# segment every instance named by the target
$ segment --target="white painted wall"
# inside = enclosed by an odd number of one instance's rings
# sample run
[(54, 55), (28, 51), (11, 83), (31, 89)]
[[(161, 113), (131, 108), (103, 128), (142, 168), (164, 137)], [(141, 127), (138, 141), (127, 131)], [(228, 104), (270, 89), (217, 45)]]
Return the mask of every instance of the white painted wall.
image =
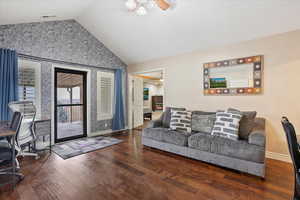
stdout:
[[(298, 133), (300, 133), (300, 91), (299, 85), (300, 65), (300, 30), (282, 34), (245, 42), (234, 45), (208, 50), (210, 51), (199, 51), (182, 55), (155, 60), (129, 66), (128, 71), (132, 73), (143, 71), (149, 71), (158, 68), (164, 68), (164, 86), (165, 90), (164, 97), (165, 106), (182, 106), (194, 110), (200, 110), (215, 111), (218, 109), (225, 109), (229, 107), (233, 107), (242, 110), (256, 110), (259, 116), (266, 118), (267, 144), (267, 151), (281, 154), (288, 155), (288, 151), (285, 134), (280, 121), (282, 116), (288, 116), (291, 122), (293, 122)], [(242, 57), (252, 56), (255, 55), (264, 55), (264, 82), (263, 93), (259, 95), (227, 96), (205, 96), (203, 93), (203, 63)]]

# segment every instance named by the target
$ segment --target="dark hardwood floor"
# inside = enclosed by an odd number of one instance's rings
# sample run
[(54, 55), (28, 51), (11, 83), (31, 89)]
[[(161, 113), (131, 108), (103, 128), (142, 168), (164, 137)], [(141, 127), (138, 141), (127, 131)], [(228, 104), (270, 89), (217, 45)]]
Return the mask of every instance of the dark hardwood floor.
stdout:
[(0, 199), (11, 200), (55, 200), (59, 199), (64, 200), (94, 200), (99, 199), (116, 200), (120, 199), (141, 200), (145, 199), (150, 200), (172, 199), (173, 200), (190, 200), (194, 199), (201, 200), (286, 200), (291, 198), (293, 187), (293, 176), (291, 164), (269, 159), (267, 161), (266, 180), (261, 180), (260, 178), (226, 169), (198, 161), (153, 149), (142, 147), (140, 137), (141, 131), (136, 131), (119, 133), (116, 137), (124, 140), (123, 143), (66, 160), (62, 159), (54, 153), (43, 155), (38, 161), (27, 157), (21, 161), (22, 171), (26, 178), (19, 183), (14, 191), (8, 190), (5, 188), (0, 189)]

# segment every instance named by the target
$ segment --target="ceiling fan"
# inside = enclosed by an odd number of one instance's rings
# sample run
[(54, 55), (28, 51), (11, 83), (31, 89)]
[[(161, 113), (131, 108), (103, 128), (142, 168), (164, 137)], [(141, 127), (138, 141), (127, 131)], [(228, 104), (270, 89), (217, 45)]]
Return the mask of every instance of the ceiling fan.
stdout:
[(150, 10), (156, 6), (158, 6), (161, 10), (165, 11), (170, 9), (174, 9), (176, 6), (177, 1), (175, 0), (126, 0), (125, 5), (129, 11), (134, 12), (136, 12), (137, 15), (145, 15), (149, 12), (147, 11)]

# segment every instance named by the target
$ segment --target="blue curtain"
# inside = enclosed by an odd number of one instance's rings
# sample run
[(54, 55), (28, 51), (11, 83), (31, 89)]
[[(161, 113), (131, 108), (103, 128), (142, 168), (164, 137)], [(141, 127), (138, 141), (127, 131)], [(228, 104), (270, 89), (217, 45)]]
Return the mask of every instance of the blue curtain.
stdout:
[(8, 105), (9, 102), (18, 100), (18, 57), (16, 51), (5, 49), (0, 48), (0, 121), (3, 120), (9, 120), (10, 118), (10, 114), (9, 110)]
[(124, 110), (124, 106), (122, 88), (122, 69), (117, 69), (115, 73), (115, 105), (114, 114), (112, 122), (112, 130), (121, 130), (125, 128), (125, 123)]

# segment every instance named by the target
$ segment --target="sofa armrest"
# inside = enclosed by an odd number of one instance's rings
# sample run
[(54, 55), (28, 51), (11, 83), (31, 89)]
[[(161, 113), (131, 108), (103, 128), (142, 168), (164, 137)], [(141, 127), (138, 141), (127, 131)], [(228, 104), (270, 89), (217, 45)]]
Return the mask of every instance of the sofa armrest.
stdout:
[(265, 124), (265, 119), (263, 118), (256, 118), (254, 127), (249, 136), (248, 141), (249, 144), (252, 144), (260, 146), (265, 147), (266, 141)]
[(162, 127), (163, 125), (163, 118), (165, 114), (165, 112), (163, 112), (159, 119), (150, 121), (150, 122), (146, 128), (151, 128)]
[(150, 121), (148, 125), (147, 124), (147, 128), (151, 128), (162, 127), (162, 122), (159, 118), (158, 120), (154, 120)]

